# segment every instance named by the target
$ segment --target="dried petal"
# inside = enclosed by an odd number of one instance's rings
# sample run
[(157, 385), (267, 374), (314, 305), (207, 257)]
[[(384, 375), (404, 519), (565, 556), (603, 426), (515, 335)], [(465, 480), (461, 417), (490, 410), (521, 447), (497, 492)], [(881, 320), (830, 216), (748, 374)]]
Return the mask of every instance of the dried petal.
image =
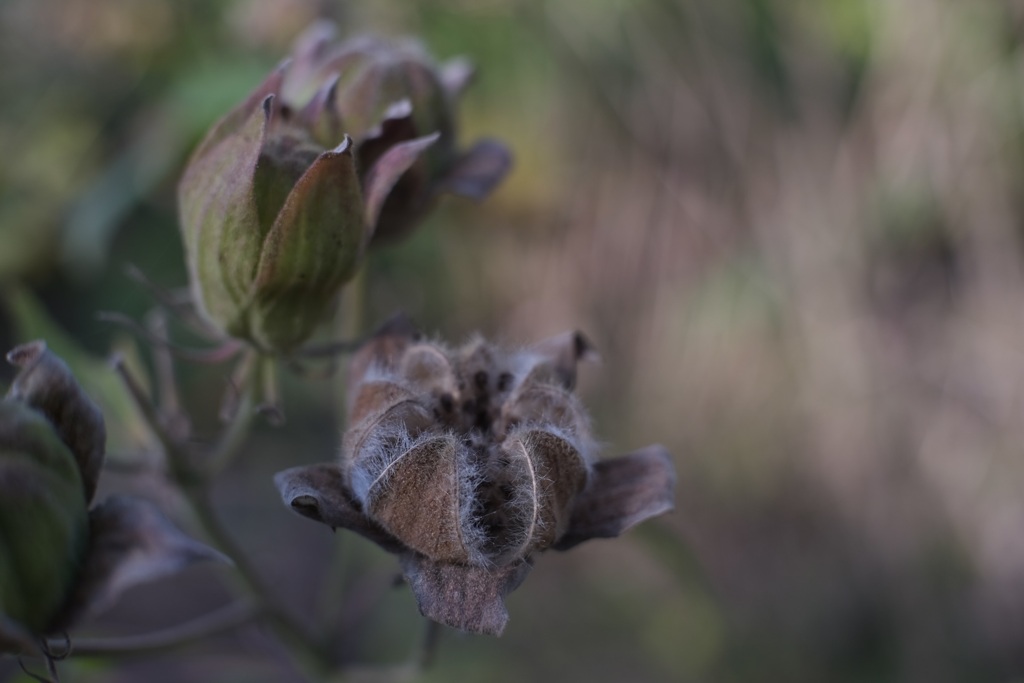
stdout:
[(398, 553), (404, 550), (404, 546), (380, 526), (365, 516), (343, 478), (340, 468), (332, 463), (291, 468), (274, 476), (275, 483), (285, 503), (297, 513), (325, 524), (333, 528), (344, 528), (359, 534), (390, 552)]
[[(407, 99), (402, 99), (389, 106), (379, 124), (368, 132), (359, 145), (358, 157), (359, 167), (363, 169), (371, 169), (374, 165), (389, 149), (398, 144), (412, 140), (420, 136), (412, 117), (413, 112), (411, 102)], [(434, 131), (423, 131), (427, 133)]]
[(566, 550), (590, 538), (612, 538), (650, 518), (672, 510), (674, 503), (675, 470), (670, 454), (662, 446), (653, 445), (620, 457), (599, 462), (593, 466), (591, 486), (576, 499), (568, 531), (554, 547), (559, 550)]
[(533, 566), (528, 560), (521, 560), (504, 567), (493, 569), (481, 567), (439, 563), (419, 555), (410, 553), (402, 556), (403, 573), (416, 598), (420, 612), (424, 617), (459, 630), (497, 636), (501, 634), (508, 620), (508, 613), (503, 599), (521, 584)]
[(513, 164), (512, 154), (505, 145), (493, 139), (482, 139), (459, 157), (440, 182), (439, 190), (478, 201), (487, 197), (504, 178)]
[(6, 358), (21, 369), (8, 393), (9, 397), (23, 402), (44, 414), (74, 456), (79, 468), (86, 499), (92, 501), (105, 455), (106, 431), (103, 416), (96, 404), (83, 392), (66, 364), (58, 357), (47, 349), (45, 342), (39, 340), (14, 348)]
[(131, 587), (173, 574), (198, 561), (213, 560), (230, 563), (229, 559), (216, 551), (188, 537), (170, 522), (156, 506), (149, 502), (124, 496), (115, 496), (105, 500), (90, 512), (90, 550), (80, 573), (75, 591), (54, 627), (60, 628), (76, 620), (93, 615), (106, 609), (125, 591)]
[[(365, 202), (366, 200), (365, 222), (372, 230), (376, 230), (385, 202), (400, 179), (412, 166), (423, 152), (439, 139), (440, 133), (434, 133), (393, 146), (381, 156), (367, 174), (364, 184)], [(413, 178), (402, 180), (408, 183), (426, 182)]]

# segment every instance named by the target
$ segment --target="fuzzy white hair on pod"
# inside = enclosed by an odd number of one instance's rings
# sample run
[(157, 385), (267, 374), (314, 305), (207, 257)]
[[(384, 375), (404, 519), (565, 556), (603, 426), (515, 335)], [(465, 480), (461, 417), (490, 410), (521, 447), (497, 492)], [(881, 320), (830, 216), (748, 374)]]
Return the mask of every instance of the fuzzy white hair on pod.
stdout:
[(436, 434), (424, 433), (415, 437), (400, 423), (381, 423), (369, 432), (359, 445), (358, 450), (352, 453), (352, 463), (349, 472), (349, 484), (357, 498), (364, 506), (368, 504), (371, 492), (378, 488), (386, 490), (393, 470), (403, 457), (416, 447), (436, 437)]
[[(480, 505), (478, 503), (478, 492), (485, 483), (487, 478), (485, 463), (474, 458), (471, 449), (462, 446), (459, 440), (460, 446), (457, 452), (459, 518), (460, 530), (464, 545), (469, 552), (471, 565), (488, 566), (492, 564), (486, 550), (490, 541)], [(453, 439), (458, 438), (452, 435)]]

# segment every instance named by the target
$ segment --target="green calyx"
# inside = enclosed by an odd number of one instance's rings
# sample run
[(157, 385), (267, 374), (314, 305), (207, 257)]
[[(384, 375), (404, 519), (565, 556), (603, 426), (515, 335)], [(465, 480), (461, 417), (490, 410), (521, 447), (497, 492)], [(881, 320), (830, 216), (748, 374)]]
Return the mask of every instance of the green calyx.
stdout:
[(17, 400), (6, 398), (0, 402), (0, 615), (21, 625), (34, 634), (44, 632), (58, 613), (73, 586), (87, 546), (89, 525), (84, 485), (75, 457), (43, 415)]
[(330, 151), (318, 147), (305, 132), (284, 121), (289, 112), (277, 107), (271, 93), (232, 132), (212, 131), (220, 139), (200, 147), (186, 171), (179, 192), (184, 237), (195, 296), (209, 322), (229, 336), (242, 339), (269, 353), (287, 353), (308, 339), (345, 282), (353, 276), (368, 239), (362, 196), (349, 138)]

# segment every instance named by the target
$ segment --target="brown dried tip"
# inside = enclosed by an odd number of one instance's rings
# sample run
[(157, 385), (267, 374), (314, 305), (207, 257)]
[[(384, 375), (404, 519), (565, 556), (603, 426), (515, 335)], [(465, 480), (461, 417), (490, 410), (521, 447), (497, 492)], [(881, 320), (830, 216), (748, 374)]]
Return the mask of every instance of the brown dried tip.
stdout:
[(64, 361), (48, 350), (45, 341), (37, 340), (17, 347), (7, 354), (7, 360), (21, 369), (8, 392), (8, 396), (23, 402), (42, 413), (55, 428), (61, 439), (74, 455), (82, 475), (87, 501), (91, 501), (96, 488), (105, 453), (106, 431), (103, 415), (98, 407), (82, 390)]

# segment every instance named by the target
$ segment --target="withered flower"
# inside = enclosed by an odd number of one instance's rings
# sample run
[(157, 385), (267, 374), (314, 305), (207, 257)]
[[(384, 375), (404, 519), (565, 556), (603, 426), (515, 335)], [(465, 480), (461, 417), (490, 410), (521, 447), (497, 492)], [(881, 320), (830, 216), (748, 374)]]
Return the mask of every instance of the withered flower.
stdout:
[(81, 390), (66, 365), (39, 341), (15, 348), (7, 358), (21, 369), (7, 395), (0, 402), (0, 652), (16, 652), (30, 646), (37, 637), (62, 630), (76, 620), (106, 608), (126, 588), (172, 573), (195, 560), (221, 558), (219, 554), (181, 534), (151, 503), (123, 496), (110, 497), (90, 510), (105, 452), (105, 425), (99, 409)]
[(674, 469), (668, 452), (655, 445), (618, 458), (598, 460), (586, 413), (573, 392), (577, 362), (592, 350), (579, 333), (564, 334), (521, 351), (509, 352), (479, 338), (456, 350), (421, 340), (408, 323), (394, 320), (354, 357), (351, 364), (350, 413), (341, 462), (294, 468), (277, 474), (276, 481), (285, 502), (296, 512), (334, 527), (347, 527), (400, 556), (402, 570), (424, 617), (469, 632), (500, 635), (508, 616), (502, 599), (522, 582), (532, 565), (534, 555), (548, 549), (565, 550), (591, 538), (613, 537), (642, 521), (673, 508)]
[(213, 127), (190, 158), (179, 187), (179, 210), (194, 299), (207, 322), (221, 334), (243, 340), (268, 353), (288, 353), (306, 341), (327, 312), (341, 287), (355, 274), (370, 240), (404, 233), (423, 217), (437, 193), (446, 190), (481, 197), (499, 180), (509, 165), (508, 153), (499, 144), (485, 140), (464, 154), (455, 148), (454, 105), (461, 84), (447, 71), (437, 68), (421, 48), (360, 38), (333, 48), (319, 24), (298, 42), (294, 59), (281, 65), (243, 102)]

